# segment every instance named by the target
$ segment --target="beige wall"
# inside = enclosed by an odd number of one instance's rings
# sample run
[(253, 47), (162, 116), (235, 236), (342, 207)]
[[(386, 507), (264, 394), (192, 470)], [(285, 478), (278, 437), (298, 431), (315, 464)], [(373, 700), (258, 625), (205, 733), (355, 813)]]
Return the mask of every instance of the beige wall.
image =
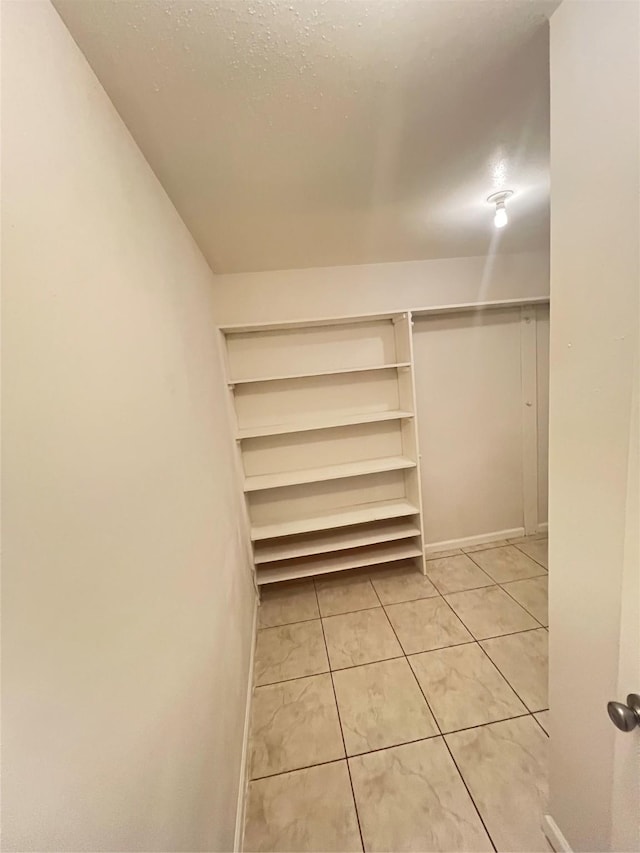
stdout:
[[(539, 402), (538, 447), (524, 449), (520, 308), (475, 316), (471, 313), (446, 317), (415, 318), (414, 343), (426, 543), (445, 546), (463, 539), (517, 530), (523, 526), (523, 456), (527, 451), (538, 455), (540, 488), (538, 496), (539, 523), (546, 522), (546, 426), (548, 386), (545, 375), (539, 378)], [(478, 257), (216, 276), (216, 302), (221, 323), (273, 321), (356, 314), (480, 301), (549, 296), (548, 255), (543, 253)], [(548, 371), (548, 309), (538, 307), (538, 371)]]
[(52, 6), (33, 2), (3, 2), (3, 452), (3, 850), (226, 851), (233, 846), (254, 606), (254, 596), (239, 524), (215, 328), (213, 275)]
[[(620, 734), (608, 719), (606, 705), (640, 689), (640, 658), (638, 640), (638, 550), (637, 479), (630, 478), (630, 462), (637, 449), (637, 407), (635, 427), (631, 415), (634, 392), (637, 400), (639, 258), (640, 46), (640, 5), (616, 0), (564, 1), (551, 18), (551, 200), (550, 471), (550, 682), (551, 744), (549, 813), (574, 851), (635, 851), (640, 850), (638, 733)], [(628, 647), (626, 659), (620, 656), (621, 629), (636, 638)]]
[(477, 257), (276, 271), (272, 272), (216, 275), (216, 302), (220, 322), (225, 324), (293, 320), (315, 317), (390, 311), (441, 305), (524, 297), (549, 296), (549, 261), (548, 254), (540, 252), (486, 257)]

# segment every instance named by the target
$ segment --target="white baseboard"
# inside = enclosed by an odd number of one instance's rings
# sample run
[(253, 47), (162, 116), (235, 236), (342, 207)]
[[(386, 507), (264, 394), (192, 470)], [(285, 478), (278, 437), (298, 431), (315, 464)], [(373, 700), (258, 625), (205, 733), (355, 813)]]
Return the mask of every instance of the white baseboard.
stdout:
[(552, 847), (555, 853), (573, 853), (572, 849), (561, 831), (554, 820), (549, 814), (543, 814), (542, 829), (549, 843)]
[(234, 841), (234, 852), (238, 853), (242, 850), (247, 796), (249, 779), (248, 768), (248, 758), (251, 718), (253, 691), (255, 655), (257, 632), (257, 622), (259, 601), (256, 596), (255, 602), (252, 629), (252, 643), (249, 666), (246, 703), (241, 761), (240, 768), (240, 779), (238, 792)]
[(506, 539), (517, 538), (524, 536), (524, 528), (520, 527), (475, 536), (432, 543), (425, 546), (425, 552), (428, 554), (440, 551), (464, 548)]
[(538, 524), (537, 531), (539, 533), (548, 532), (548, 522), (542, 522)]

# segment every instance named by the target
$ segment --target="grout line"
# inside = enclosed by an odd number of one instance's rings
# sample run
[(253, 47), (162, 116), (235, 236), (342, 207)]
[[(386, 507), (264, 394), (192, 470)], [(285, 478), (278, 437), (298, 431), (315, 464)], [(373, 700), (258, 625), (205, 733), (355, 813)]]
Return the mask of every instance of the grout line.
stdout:
[[(542, 570), (539, 574), (534, 575), (523, 578), (516, 578), (509, 581), (500, 581), (494, 580), (487, 570), (480, 565), (473, 557), (473, 553), (485, 553), (483, 552), (474, 552), (471, 554), (466, 554), (478, 568), (479, 568), (492, 580), (494, 584), (499, 585), (502, 583), (508, 583), (520, 580), (526, 580), (541, 576), (548, 575), (548, 571), (536, 561), (532, 560), (538, 567), (539, 565)], [(524, 556), (528, 557), (523, 551)], [(516, 546), (508, 546), (512, 548)]]
[(427, 562), (437, 560), (443, 560), (461, 556), (465, 553), (461, 548), (448, 550), (446, 549), (442, 552), (432, 552), (430, 553), (425, 551), (425, 561)]
[(419, 601), (428, 600), (438, 597), (442, 595), (435, 587), (434, 584), (435, 593), (431, 595), (407, 599), (406, 600), (383, 603), (380, 605), (384, 608), (401, 604), (411, 603)]
[[(548, 567), (544, 566), (541, 562), (533, 557), (519, 546), (525, 543), (518, 543), (520, 544), (513, 543), (513, 546), (517, 548), (519, 551), (545, 569), (546, 572), (548, 572)], [(543, 541), (541, 540), (533, 540), (536, 541)]]
[(516, 631), (507, 632), (502, 634), (494, 635), (487, 637), (481, 637), (477, 638), (476, 642), (483, 642), (487, 640), (499, 639), (503, 637), (513, 636), (519, 634), (539, 630), (545, 626), (538, 624), (532, 627), (527, 628)]
[[(496, 662), (491, 658), (489, 654), (479, 642), (480, 647), (489, 658), (500, 674), (504, 678), (526, 708), (530, 714), (537, 713), (542, 710), (547, 710), (545, 709), (539, 709), (535, 711), (531, 709), (518, 692), (507, 677), (502, 671)], [(529, 631), (519, 632), (520, 633), (529, 633), (529, 632), (541, 630), (540, 627)], [(498, 638), (489, 638), (492, 639), (500, 639)]]
[(330, 670), (332, 672), (343, 672), (366, 666), (370, 666), (377, 663), (381, 663), (399, 659), (405, 656), (404, 650), (400, 647), (400, 654), (398, 654), (369, 661), (344, 667), (337, 667)]
[(275, 625), (269, 625), (258, 628), (258, 633), (276, 628), (288, 627), (295, 624), (300, 624), (319, 620), (322, 616), (315, 616), (309, 618), (303, 619), (299, 619), (289, 622), (285, 622)]
[(479, 808), (471, 792), (449, 745), (443, 734), (442, 739), (454, 765), (473, 805), (480, 821), (493, 848), (496, 853), (498, 849), (493, 839), (483, 818)]
[[(497, 585), (508, 595), (533, 618), (542, 626), (540, 627), (546, 627), (537, 617), (510, 593), (508, 589), (504, 587), (510, 583), (514, 583), (519, 581), (511, 581), (509, 582), (505, 582), (506, 585), (500, 584)], [(534, 580), (541, 576), (536, 576), (536, 577), (524, 579), (522, 580)]]
[(480, 643), (477, 643), (482, 651), (501, 677), (502, 677), (521, 703), (527, 710), (529, 714), (533, 713), (522, 697), (515, 688), (506, 676), (500, 669)]
[(536, 715), (540, 713), (548, 712), (549, 709), (545, 709), (541, 711), (531, 712), (531, 715), (546, 736), (549, 738), (549, 734), (540, 721), (538, 720)]
[(487, 576), (490, 581), (490, 583), (479, 586), (474, 586), (462, 589), (444, 592), (444, 593), (439, 591), (439, 594), (443, 597), (447, 595), (454, 595), (463, 592), (475, 591), (481, 589), (488, 589), (489, 587), (499, 585), (494, 581), (487, 575)]
[(327, 669), (318, 672), (314, 672), (303, 675), (277, 680), (279, 681), (268, 682), (261, 684), (257, 684), (254, 686), (254, 690), (258, 690), (267, 687), (271, 687), (275, 685), (290, 683), (297, 681), (320, 676), (330, 674), (331, 669)]
[(528, 709), (523, 712), (483, 723), (476, 724), (472, 726), (467, 726), (457, 729), (442, 732), (443, 737), (466, 731), (478, 729), (493, 725), (497, 723), (504, 722), (514, 719), (520, 719), (532, 715), (532, 713)]
[(251, 779), (251, 783), (270, 779), (308, 769), (324, 766), (341, 762), (347, 762), (346, 756), (343, 757), (330, 759), (326, 761), (321, 761), (310, 764), (306, 764), (301, 766), (297, 766), (290, 769), (268, 774)]
[(478, 642), (484, 642), (490, 640), (499, 639), (503, 637), (513, 636), (519, 634), (528, 633), (541, 630), (547, 630), (549, 629), (538, 624), (538, 625), (531, 628), (524, 629), (504, 634), (497, 635), (490, 637), (484, 637), (479, 639)]
[(478, 553), (491, 550), (498, 550), (503, 549), (508, 547), (512, 547), (512, 543), (507, 542), (507, 544), (497, 545), (490, 543), (486, 543), (486, 547), (470, 546), (469, 550), (462, 549), (464, 554), (468, 556), (473, 553)]
[[(346, 766), (351, 789), (353, 803), (361, 842), (362, 850), (365, 851), (364, 840), (357, 805), (351, 772), (348, 760), (348, 753), (347, 753), (343, 727), (335, 686), (327, 642), (322, 619), (321, 624), (323, 638), (328, 664), (330, 668), (330, 677), (340, 732), (343, 745)], [(319, 610), (320, 609), (315, 578), (313, 578), (313, 585)]]
[(337, 613), (333, 613), (325, 615), (321, 615), (320, 619), (326, 619), (331, 618), (335, 616), (339, 616), (346, 615), (352, 613), (357, 613), (369, 610), (379, 609), (377, 604), (373, 606), (363, 607), (352, 609), (354, 610), (342, 611)]
[(351, 611), (347, 611), (343, 613), (339, 613), (333, 614), (329, 616), (323, 616), (319, 617), (323, 620), (326, 620), (338, 618), (348, 615), (352, 613), (358, 613), (368, 611), (379, 610), (382, 605), (373, 605), (375, 606), (361, 608)]

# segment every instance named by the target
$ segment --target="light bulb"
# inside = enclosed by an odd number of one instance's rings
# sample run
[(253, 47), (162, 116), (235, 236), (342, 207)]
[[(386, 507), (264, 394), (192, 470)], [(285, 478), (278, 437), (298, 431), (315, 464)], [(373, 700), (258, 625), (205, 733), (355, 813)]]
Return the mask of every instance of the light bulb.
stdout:
[(504, 202), (501, 202), (496, 205), (496, 210), (494, 220), (494, 224), (496, 228), (501, 228), (505, 227), (508, 223), (508, 217), (506, 209)]

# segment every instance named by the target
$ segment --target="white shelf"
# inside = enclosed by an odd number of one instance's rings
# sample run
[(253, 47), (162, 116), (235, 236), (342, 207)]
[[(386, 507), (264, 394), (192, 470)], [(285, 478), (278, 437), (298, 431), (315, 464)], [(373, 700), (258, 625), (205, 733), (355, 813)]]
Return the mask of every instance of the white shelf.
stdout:
[(402, 419), (415, 417), (413, 412), (400, 410), (386, 410), (382, 411), (341, 415), (336, 414), (328, 417), (321, 417), (282, 424), (262, 425), (238, 428), (236, 438), (240, 440), (244, 439), (316, 430), (321, 429)]
[[(405, 316), (406, 312), (382, 313), (374, 313), (346, 316), (333, 316), (321, 318), (300, 318), (292, 321), (276, 323), (270, 323), (230, 324), (219, 327), (220, 331), (227, 335), (264, 332), (294, 329), (316, 326), (325, 326), (350, 324), (358, 322), (371, 322), (377, 320), (396, 320)], [(479, 312), (509, 308), (542, 305), (548, 305), (550, 301), (549, 296), (457, 303), (411, 309), (411, 317), (422, 316), (474, 312)]]
[(251, 476), (245, 479), (244, 492), (251, 492), (308, 483), (312, 483), (412, 468), (416, 467), (417, 462), (408, 458), (395, 456), (326, 466), (295, 471)]
[(267, 323), (261, 322), (246, 324), (231, 324), (218, 327), (225, 335), (244, 334), (250, 333), (256, 335), (263, 333), (328, 326), (352, 325), (356, 323), (372, 323), (378, 321), (394, 321), (407, 316), (406, 312), (387, 312), (379, 313), (375, 312), (361, 315), (315, 318), (309, 318), (290, 321)]
[(271, 544), (256, 548), (254, 555), (256, 566), (272, 562), (332, 552), (416, 537), (421, 535), (420, 527), (411, 521), (398, 524), (392, 521), (387, 524), (381, 524), (363, 531), (360, 527), (343, 529), (304, 541), (290, 540), (283, 543)]
[(416, 506), (403, 499), (387, 501), (367, 503), (335, 510), (312, 517), (265, 525), (253, 526), (251, 530), (251, 539), (255, 541), (354, 525), (385, 519), (402, 517), (418, 514), (419, 510)]
[(279, 581), (347, 570), (365, 566), (382, 564), (421, 556), (421, 549), (413, 544), (392, 544), (372, 549), (362, 549), (362, 553), (355, 553), (351, 552), (327, 557), (320, 555), (296, 562), (257, 570), (257, 581), (260, 585)]
[(277, 375), (239, 379), (228, 379), (228, 386), (252, 384), (277, 381), (283, 381), (355, 373), (369, 372), (402, 368), (407, 368), (411, 366), (409, 362), (388, 364), (335, 369), (295, 374)]

